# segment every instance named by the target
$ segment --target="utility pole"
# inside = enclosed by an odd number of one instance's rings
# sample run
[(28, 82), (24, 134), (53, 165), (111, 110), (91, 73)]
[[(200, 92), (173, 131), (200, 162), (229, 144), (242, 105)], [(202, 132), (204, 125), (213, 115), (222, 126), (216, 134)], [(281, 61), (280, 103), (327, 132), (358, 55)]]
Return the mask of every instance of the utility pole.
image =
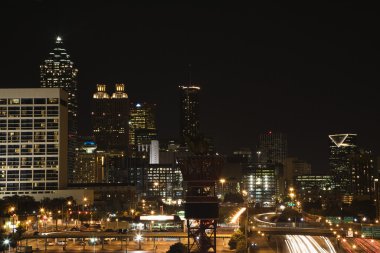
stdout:
[(250, 246), (248, 244), (248, 232), (249, 216), (249, 206), (247, 201), (246, 206), (246, 214), (245, 229), (245, 236), (246, 242), (247, 252), (249, 253), (250, 251)]

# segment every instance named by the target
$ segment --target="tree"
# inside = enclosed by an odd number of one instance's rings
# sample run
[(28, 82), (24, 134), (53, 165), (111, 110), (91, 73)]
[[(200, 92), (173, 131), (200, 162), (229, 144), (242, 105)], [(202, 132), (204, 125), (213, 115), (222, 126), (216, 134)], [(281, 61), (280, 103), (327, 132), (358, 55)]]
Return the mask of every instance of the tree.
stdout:
[(237, 249), (238, 243), (242, 241), (245, 245), (246, 240), (245, 236), (241, 230), (236, 230), (232, 235), (228, 244), (231, 250), (233, 249)]
[(209, 149), (209, 144), (206, 139), (202, 134), (200, 134), (196, 136), (185, 136), (185, 141), (190, 151), (191, 152), (196, 155), (204, 155), (208, 153)]
[(245, 240), (241, 240), (237, 242), (236, 253), (245, 253), (247, 251), (247, 247), (246, 242)]
[(169, 250), (165, 253), (186, 253), (187, 251), (187, 246), (179, 242), (177, 243), (176, 243), (170, 246)]
[(288, 207), (289, 208), (284, 209), (284, 210), (279, 217), (278, 216), (277, 222), (285, 222), (292, 221), (292, 222), (296, 221), (300, 221), (302, 217), (302, 214), (297, 211), (293, 209)]

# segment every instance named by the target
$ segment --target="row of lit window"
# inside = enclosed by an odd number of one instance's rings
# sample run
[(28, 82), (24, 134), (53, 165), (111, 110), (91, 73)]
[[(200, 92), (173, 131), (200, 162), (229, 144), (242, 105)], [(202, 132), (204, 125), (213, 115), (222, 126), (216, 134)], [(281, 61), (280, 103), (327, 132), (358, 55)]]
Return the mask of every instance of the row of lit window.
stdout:
[(18, 104), (58, 104), (59, 100), (58, 98), (12, 98), (8, 99), (0, 98), (0, 105), (4, 105), (7, 104), (11, 105)]
[(2, 189), (2, 191), (16, 191), (35, 190), (54, 190), (58, 189), (58, 183), (50, 182), (46, 182), (48, 183), (15, 183), (1, 184), (0, 182), (0, 189)]
[(8, 124), (3, 120), (0, 119), (0, 130), (21, 130), (42, 129), (57, 129), (59, 128), (58, 119), (26, 119), (21, 121), (21, 124), (19, 120), (8, 120)]

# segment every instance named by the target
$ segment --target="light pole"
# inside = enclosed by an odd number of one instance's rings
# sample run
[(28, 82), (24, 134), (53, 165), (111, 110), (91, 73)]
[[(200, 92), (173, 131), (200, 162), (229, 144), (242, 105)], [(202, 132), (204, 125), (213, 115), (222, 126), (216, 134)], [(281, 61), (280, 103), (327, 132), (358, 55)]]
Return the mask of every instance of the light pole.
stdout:
[(8, 252), (10, 252), (10, 240), (9, 239), (5, 239), (3, 242), (4, 245), (8, 245)]
[(138, 241), (139, 246), (138, 250), (141, 250), (141, 242), (143, 238), (141, 234), (140, 233), (136, 235), (136, 241)]
[(96, 252), (96, 248), (95, 247), (97, 239), (98, 238), (91, 238), (90, 240), (93, 245), (93, 249), (94, 253)]
[(72, 203), (73, 202), (69, 201), (67, 203), (68, 208), (67, 206), (66, 221), (66, 229), (68, 226), (68, 221), (70, 216), (69, 213), (71, 209), (71, 205)]
[(220, 182), (222, 187), (221, 188), (221, 193), (223, 199), (224, 193), (224, 183), (227, 181), (223, 178), (219, 180), (221, 181)]

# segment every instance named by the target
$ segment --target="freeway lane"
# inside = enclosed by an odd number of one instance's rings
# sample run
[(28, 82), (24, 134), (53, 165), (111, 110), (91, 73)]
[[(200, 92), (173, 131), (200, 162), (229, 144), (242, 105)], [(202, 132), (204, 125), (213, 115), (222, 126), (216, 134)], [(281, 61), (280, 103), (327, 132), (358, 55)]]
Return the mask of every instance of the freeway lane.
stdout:
[(321, 236), (317, 237), (313, 236), (295, 235), (286, 235), (284, 240), (286, 247), (285, 246), (286, 252), (287, 253), (337, 253), (337, 252), (331, 242), (327, 237)]

